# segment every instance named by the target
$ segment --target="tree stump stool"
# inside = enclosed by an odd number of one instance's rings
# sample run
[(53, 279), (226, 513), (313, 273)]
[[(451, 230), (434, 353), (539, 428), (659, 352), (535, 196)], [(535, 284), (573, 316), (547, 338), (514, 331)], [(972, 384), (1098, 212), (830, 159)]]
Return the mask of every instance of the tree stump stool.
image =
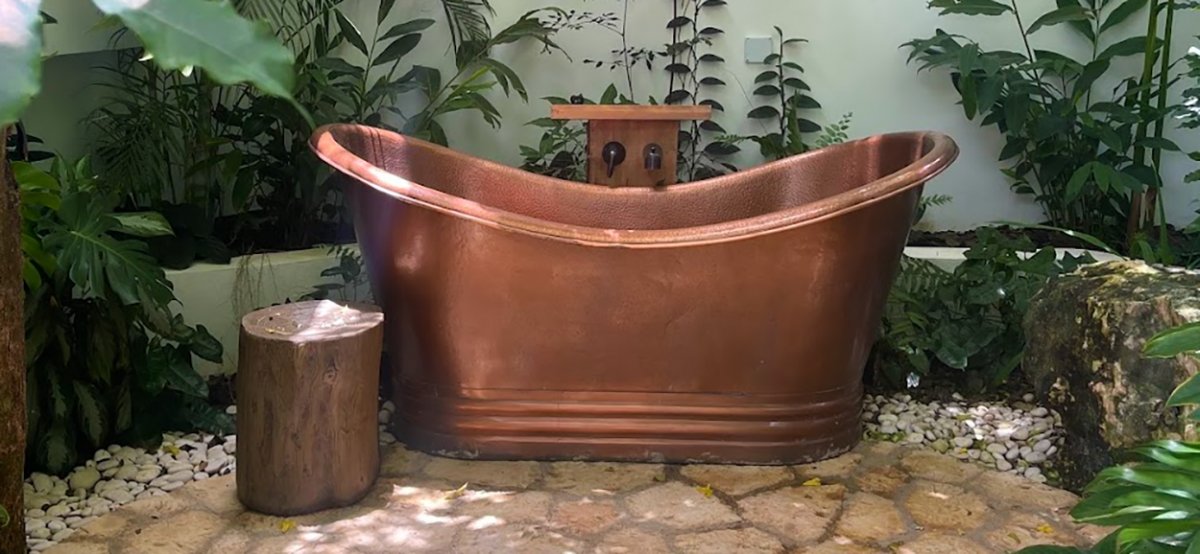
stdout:
[(367, 493), (377, 477), (379, 466), (378, 420), (378, 385), (383, 333), (383, 314), (375, 307), (358, 305), (344, 306), (328, 300), (281, 305), (252, 312), (241, 320), (237, 382), (237, 428), (238, 438), (236, 483), (239, 500), (250, 510), (278, 516), (303, 514), (353, 504)]

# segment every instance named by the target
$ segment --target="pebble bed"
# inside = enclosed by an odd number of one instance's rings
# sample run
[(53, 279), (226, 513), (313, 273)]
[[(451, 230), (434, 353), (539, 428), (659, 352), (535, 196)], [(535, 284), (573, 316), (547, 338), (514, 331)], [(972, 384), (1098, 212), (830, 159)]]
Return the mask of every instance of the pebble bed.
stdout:
[[(145, 497), (164, 495), (190, 482), (235, 472), (236, 435), (218, 436), (204, 433), (165, 433), (163, 445), (155, 451), (116, 445), (97, 451), (94, 456), (63, 479), (35, 472), (25, 482), (25, 525), (30, 551), (41, 551), (70, 536), (74, 530), (119, 506)], [(887, 395), (866, 395), (864, 402), (864, 434), (867, 438), (918, 445), (1042, 483), (1054, 475), (1051, 460), (1062, 444), (1061, 418), (1050, 410), (1032, 405), (1032, 394), (1010, 406), (995, 402), (968, 403), (955, 393), (950, 401), (921, 403), (904, 394)], [(380, 443), (385, 445), (397, 442), (384, 425), (392, 419), (394, 404), (384, 401), (379, 412)], [(226, 412), (236, 416), (236, 409), (231, 406)]]
[(1043, 407), (1033, 406), (1034, 395), (1028, 394), (1010, 406), (997, 402), (967, 402), (956, 392), (949, 401), (918, 402), (908, 394), (880, 395), (865, 395), (862, 417), (865, 437), (872, 439), (921, 445), (962, 460), (967, 460), (1008, 473), (1019, 474), (1039, 484), (1057, 478), (1052, 459), (1061, 447), (1064, 435), (1060, 415)]

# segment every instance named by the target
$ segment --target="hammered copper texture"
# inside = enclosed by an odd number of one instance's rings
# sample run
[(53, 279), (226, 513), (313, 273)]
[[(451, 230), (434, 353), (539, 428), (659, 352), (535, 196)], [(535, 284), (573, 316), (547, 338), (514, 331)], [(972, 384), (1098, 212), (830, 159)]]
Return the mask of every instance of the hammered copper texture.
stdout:
[(953, 140), (936, 132), (882, 135), (817, 151), (717, 179), (657, 188), (611, 188), (567, 182), (531, 174), (378, 129), (350, 124), (319, 128), (311, 142), (319, 157), (359, 181), (348, 190), (360, 243), (377, 301), (385, 310), (399, 431), (410, 446), (451, 456), (494, 458), (662, 460), (740, 463), (793, 463), (822, 459), (848, 450), (858, 441), (862, 373), (924, 182), (943, 171), (958, 154)]

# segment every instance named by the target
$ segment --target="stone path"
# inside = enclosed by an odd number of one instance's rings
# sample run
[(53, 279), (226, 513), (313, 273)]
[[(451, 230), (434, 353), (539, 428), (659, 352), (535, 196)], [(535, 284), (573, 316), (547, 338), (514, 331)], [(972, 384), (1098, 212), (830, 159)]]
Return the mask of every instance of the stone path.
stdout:
[(90, 523), (61, 544), (45, 550), (55, 554), (200, 553), (480, 552), (561, 553), (841, 553), (960, 554), (1006, 552), (1033, 544), (1089, 545), (1106, 533), (1104, 529), (1073, 524), (1066, 513), (1076, 500), (1074, 495), (1009, 474), (988, 470), (931, 451), (868, 441), (848, 455), (816, 464), (788, 467), (680, 466), (655, 464), (499, 462), (464, 461), (430, 457), (395, 445), (386, 447), (380, 479), (369, 495), (357, 506), (287, 519), (246, 512), (237, 502), (233, 475), (190, 483), (175, 493), (136, 501)]

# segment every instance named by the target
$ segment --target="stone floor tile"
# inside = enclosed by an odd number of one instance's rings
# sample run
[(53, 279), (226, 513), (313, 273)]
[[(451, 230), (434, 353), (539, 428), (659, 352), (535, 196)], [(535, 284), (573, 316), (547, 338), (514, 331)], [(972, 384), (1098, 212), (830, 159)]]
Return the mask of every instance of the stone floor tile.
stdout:
[(863, 457), (858, 453), (849, 453), (831, 459), (809, 464), (798, 465), (793, 468), (801, 479), (819, 478), (827, 481), (840, 482), (845, 482), (858, 467)]
[(893, 551), (897, 554), (996, 554), (991, 550), (985, 548), (965, 537), (952, 533), (933, 532), (923, 534), (914, 540), (899, 546)]
[(598, 500), (584, 499), (577, 501), (561, 503), (554, 508), (550, 521), (552, 525), (562, 528), (571, 533), (582, 535), (589, 535), (601, 532), (611, 527), (624, 517), (615, 503), (608, 500)]
[(580, 552), (585, 545), (580, 541), (543, 526), (525, 525), (504, 525), (485, 528), (474, 532), (461, 534), (460, 539), (454, 546), (454, 551), (475, 554), (508, 554), (512, 553), (531, 554), (563, 554), (567, 552)]
[(774, 536), (754, 528), (747, 528), (735, 530), (722, 530), (678, 536), (675, 541), (675, 546), (678, 551), (690, 554), (778, 554), (784, 552), (784, 545)]
[(738, 501), (739, 509), (745, 519), (758, 527), (790, 538), (798, 542), (814, 541), (823, 535), (840, 510), (847, 490), (841, 485), (824, 485), (820, 486), (797, 486), (763, 493)]
[(961, 484), (976, 477), (982, 472), (982, 468), (977, 465), (960, 461), (952, 457), (925, 450), (914, 450), (904, 455), (899, 465), (910, 474), (915, 477), (932, 481), (954, 484)]
[(598, 462), (556, 462), (549, 465), (545, 482), (546, 487), (553, 490), (561, 490), (580, 495), (607, 495), (632, 490), (664, 480), (665, 468), (662, 464), (629, 464)]
[(978, 496), (953, 485), (928, 481), (920, 481), (915, 483), (905, 502), (905, 507), (916, 524), (930, 528), (951, 529), (965, 532), (973, 530), (983, 524), (989, 514), (989, 508)]
[(884, 542), (891, 538), (904, 534), (908, 529), (899, 510), (891, 500), (869, 493), (855, 493), (848, 498), (843, 512), (834, 529), (835, 534), (863, 543), (873, 543)]
[(418, 473), (423, 466), (429, 463), (431, 457), (423, 453), (406, 449), (401, 445), (397, 444), (383, 447), (381, 451), (380, 468), (380, 475), (387, 477), (402, 477), (413, 474)]
[(637, 529), (630, 528), (612, 532), (605, 536), (594, 552), (598, 554), (668, 554), (670, 550), (665, 541), (661, 536)]
[(124, 550), (141, 554), (185, 554), (206, 552), (208, 543), (226, 528), (227, 521), (212, 513), (201, 511), (187, 511), (162, 520), (139, 530), (124, 533)]
[(878, 495), (887, 498), (893, 498), (896, 492), (908, 481), (909, 477), (905, 472), (895, 467), (885, 466), (869, 469), (856, 478), (857, 488), (861, 491)]
[(434, 458), (422, 470), (426, 476), (455, 483), (467, 483), (487, 487), (514, 488), (528, 488), (539, 475), (539, 467), (537, 462), (525, 461), (482, 461)]
[(698, 464), (685, 466), (680, 470), (683, 476), (701, 485), (706, 485), (732, 496), (739, 496), (788, 481), (794, 480), (795, 476), (789, 468), (778, 466), (743, 466)]
[(814, 546), (803, 546), (793, 550), (793, 554), (878, 554), (881, 552), (878, 548), (874, 548), (856, 544), (845, 538), (836, 536), (831, 539)]
[(644, 490), (629, 497), (626, 502), (631, 516), (637, 520), (679, 529), (692, 529), (737, 523), (741, 520), (731, 509), (714, 496), (707, 496), (694, 487), (681, 483), (674, 482)]
[(217, 514), (237, 513), (246, 509), (237, 499), (236, 482), (232, 479), (208, 479), (190, 483), (179, 490), (182, 497), (196, 501), (205, 509)]
[(110, 554), (111, 550), (107, 543), (89, 542), (71, 542), (59, 544), (50, 547), (42, 551), (43, 554)]
[(1062, 526), (1058, 520), (1041, 517), (1035, 514), (1019, 512), (1014, 512), (1003, 525), (987, 533), (985, 538), (988, 545), (999, 551), (1009, 552), (1040, 544), (1046, 544), (1064, 546), (1076, 546), (1077, 538), (1070, 528), (1074, 525)]
[(496, 492), (468, 491), (453, 500), (445, 511), (448, 514), (465, 516), (477, 521), (494, 522), (490, 524), (536, 523), (544, 522), (548, 519), (551, 502), (550, 494), (543, 492)]
[(1028, 509), (1032, 508), (1055, 511), (1066, 512), (1078, 502), (1079, 498), (1071, 492), (1036, 483), (1016, 475), (998, 472), (986, 472), (970, 482), (972, 489), (981, 492), (997, 506)]

